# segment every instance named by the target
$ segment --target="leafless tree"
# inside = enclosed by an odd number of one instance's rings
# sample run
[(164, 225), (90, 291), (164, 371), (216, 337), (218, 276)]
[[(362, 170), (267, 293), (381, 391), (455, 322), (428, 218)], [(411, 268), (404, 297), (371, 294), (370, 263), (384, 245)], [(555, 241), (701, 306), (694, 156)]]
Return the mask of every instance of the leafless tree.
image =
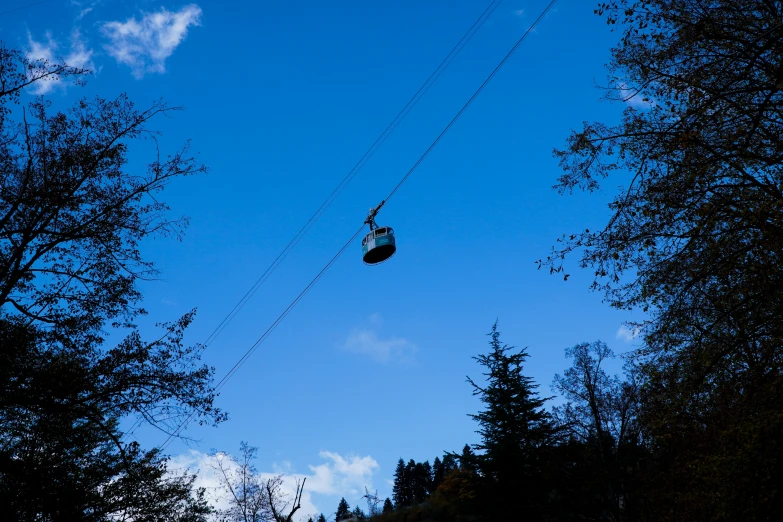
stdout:
[(263, 486), (252, 461), (256, 458), (257, 448), (249, 446), (246, 442), (241, 442), (240, 447), (241, 454), (239, 458), (220, 452), (213, 454), (213, 468), (218, 474), (221, 489), (228, 494), (230, 507), (219, 512), (221, 520), (248, 522), (265, 522), (270, 520), (267, 508), (269, 504), (266, 494), (266, 490)]
[(292, 522), (294, 514), (301, 508), (301, 500), (306, 479), (296, 480), (296, 490), (292, 501), (283, 489), (283, 479), (282, 475), (266, 479), (262, 478), (253, 464), (257, 454), (257, 448), (251, 446), (246, 442), (241, 442), (240, 447), (241, 455), (237, 458), (221, 452), (213, 455), (213, 468), (217, 471), (221, 489), (228, 495), (229, 508), (219, 511), (219, 521), (224, 522)]
[(296, 482), (296, 489), (293, 502), (288, 501), (286, 493), (282, 491), (283, 480), (281, 475), (267, 480), (265, 484), (266, 494), (274, 522), (291, 522), (296, 511), (301, 508), (301, 499), (304, 489), (306, 478), (303, 478), (301, 482), (297, 479)]

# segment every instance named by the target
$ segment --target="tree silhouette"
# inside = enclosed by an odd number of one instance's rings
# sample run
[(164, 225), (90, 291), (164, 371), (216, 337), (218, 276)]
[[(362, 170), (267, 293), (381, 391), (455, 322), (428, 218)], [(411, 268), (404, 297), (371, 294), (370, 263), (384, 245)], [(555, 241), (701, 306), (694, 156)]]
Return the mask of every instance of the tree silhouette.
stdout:
[[(141, 111), (124, 94), (112, 100), (98, 98), (78, 101), (69, 111), (57, 112), (40, 96), (17, 112), (12, 110), (24, 89), (39, 82), (70, 79), (80, 83), (87, 71), (41, 60), (32, 61), (23, 53), (0, 45), (0, 326), (0, 441), (0, 499), (5, 517), (17, 520), (81, 517), (92, 512), (97, 519), (118, 518), (152, 519), (203, 518), (207, 511), (202, 492), (192, 492), (192, 478), (170, 474), (160, 450), (145, 451), (123, 435), (121, 419), (130, 416), (168, 432), (189, 416), (203, 423), (216, 424), (226, 416), (213, 406), (212, 369), (199, 364), (201, 347), (183, 345), (184, 330), (193, 319), (193, 312), (161, 326), (156, 339), (144, 340), (134, 324), (144, 312), (137, 282), (156, 276), (155, 266), (141, 255), (140, 241), (156, 235), (180, 236), (186, 221), (170, 218), (160, 193), (171, 180), (206, 170), (189, 156), (187, 146), (166, 157), (155, 156), (144, 172), (128, 166), (128, 150), (133, 141), (157, 137), (148, 127), (151, 118), (176, 110), (160, 101)], [(104, 342), (109, 335), (120, 340), (113, 346)]]
[(350, 507), (346, 500), (342, 497), (339, 503), (337, 510), (335, 514), (335, 521), (338, 522), (343, 519), (351, 516), (351, 512)]
[(555, 152), (564, 170), (557, 187), (562, 192), (598, 190), (606, 177), (621, 174), (626, 183), (610, 204), (611, 216), (603, 227), (568, 235), (541, 265), (560, 273), (573, 254), (595, 274), (593, 288), (602, 292), (612, 307), (645, 311), (645, 320), (633, 325), (644, 347), (638, 353), (645, 379), (642, 417), (658, 453), (657, 478), (649, 483), (651, 516), (657, 520), (710, 519), (752, 520), (775, 516), (783, 493), (778, 486), (777, 456), (783, 444), (783, 377), (780, 364), (783, 306), (779, 290), (783, 284), (783, 135), (781, 120), (783, 109), (783, 29), (780, 2), (745, 0), (621, 0), (601, 2), (598, 13), (623, 32), (611, 58), (608, 98), (625, 102), (622, 120), (617, 124), (590, 122), (569, 137), (565, 147)]
[[(494, 503), (500, 517), (511, 516), (509, 499), (514, 495), (518, 502), (514, 510), (521, 509), (533, 516), (539, 516), (547, 493), (543, 457), (545, 449), (555, 442), (556, 430), (549, 415), (543, 408), (546, 399), (539, 398), (535, 390), (537, 386), (531, 379), (522, 373), (524, 363), (528, 356), (526, 351), (502, 344), (496, 321), (490, 332), (490, 352), (473, 357), (485, 370), (486, 385), (481, 386), (468, 376), (468, 381), (484, 406), (483, 411), (469, 416), (479, 423), (481, 442), (473, 446), (482, 453), (475, 457), (480, 472), (492, 485), (498, 500)], [(472, 456), (463, 456), (462, 461), (474, 460)]]

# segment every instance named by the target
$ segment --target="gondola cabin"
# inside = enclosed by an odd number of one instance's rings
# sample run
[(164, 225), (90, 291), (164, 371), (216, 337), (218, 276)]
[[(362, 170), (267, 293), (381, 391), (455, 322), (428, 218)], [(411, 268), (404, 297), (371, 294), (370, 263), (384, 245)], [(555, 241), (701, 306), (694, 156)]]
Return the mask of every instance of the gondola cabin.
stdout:
[(394, 232), (391, 227), (378, 227), (368, 233), (362, 241), (362, 251), (364, 263), (371, 265), (383, 262), (391, 257), (396, 251), (396, 246)]

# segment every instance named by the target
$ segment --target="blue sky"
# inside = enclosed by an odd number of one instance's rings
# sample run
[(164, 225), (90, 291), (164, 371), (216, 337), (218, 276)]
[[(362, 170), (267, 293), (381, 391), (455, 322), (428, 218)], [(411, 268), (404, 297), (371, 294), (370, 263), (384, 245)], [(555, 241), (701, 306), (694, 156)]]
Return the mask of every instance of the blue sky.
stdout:
[[(610, 48), (616, 37), (593, 12), (593, 1), (561, 0), (381, 213), (377, 222), (395, 227), (399, 253), (390, 261), (374, 268), (362, 265), (359, 241), (350, 248), (223, 389), (218, 402), (231, 416), (220, 428), (188, 428), (193, 444), (177, 442), (168, 448), (178, 464), (205, 468), (206, 454), (214, 449), (236, 452), (242, 439), (259, 448), (259, 470), (309, 476), (305, 510), (333, 512), (341, 495), (355, 506), (366, 485), (387, 497), (397, 458), (425, 460), (477, 441), (474, 424), (466, 415), (480, 407), (464, 378), (481, 374), (471, 357), (487, 349), (487, 333), (497, 317), (504, 342), (529, 348), (528, 372), (548, 396), (553, 375), (566, 369), (565, 347), (602, 338), (618, 353), (633, 345), (620, 326), (633, 315), (612, 310), (588, 290), (590, 273), (569, 262), (569, 281), (536, 269), (535, 261), (546, 254), (560, 234), (599, 226), (608, 216), (606, 205), (619, 182), (610, 180), (602, 193), (564, 197), (551, 190), (559, 171), (551, 149), (562, 145), (570, 130), (586, 120), (617, 121), (623, 106), (601, 100)], [(485, 0), (198, 2), (52, 0), (0, 16), (0, 33), (5, 43), (38, 56), (62, 57), (96, 71), (85, 88), (49, 83), (45, 92), (58, 104), (93, 95), (111, 97), (125, 91), (142, 107), (161, 97), (187, 110), (154, 122), (170, 151), (189, 138), (210, 174), (173, 182), (164, 195), (175, 215), (188, 215), (192, 221), (183, 242), (156, 238), (143, 246), (162, 271), (162, 280), (144, 284), (150, 323), (171, 320), (197, 306), (198, 316), (187, 337), (193, 343), (204, 340), (327, 196), (488, 4)], [(368, 208), (377, 204), (407, 171), (548, 2), (505, 1), (401, 125), (203, 357), (222, 376), (363, 222)], [(160, 432), (144, 427), (135, 434), (148, 447), (164, 442)], [(140, 143), (131, 152), (134, 167), (151, 158), (151, 143)], [(34, 2), (6, 0), (0, 12)]]

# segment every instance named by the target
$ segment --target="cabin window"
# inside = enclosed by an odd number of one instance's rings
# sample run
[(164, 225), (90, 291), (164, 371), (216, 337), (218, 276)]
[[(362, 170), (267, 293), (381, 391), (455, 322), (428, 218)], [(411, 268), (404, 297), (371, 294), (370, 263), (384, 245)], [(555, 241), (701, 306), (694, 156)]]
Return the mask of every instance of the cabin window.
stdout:
[(379, 228), (381, 229), (377, 229), (375, 232), (376, 237), (381, 236), (386, 234), (387, 229), (385, 228)]

